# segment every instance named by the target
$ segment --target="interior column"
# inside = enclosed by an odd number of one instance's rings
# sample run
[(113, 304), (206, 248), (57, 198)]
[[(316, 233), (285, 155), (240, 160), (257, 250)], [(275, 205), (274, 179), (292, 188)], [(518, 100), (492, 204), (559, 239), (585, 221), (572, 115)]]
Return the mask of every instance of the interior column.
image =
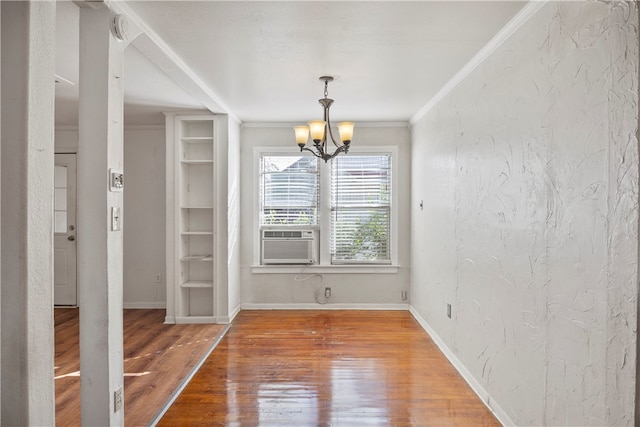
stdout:
[(55, 63), (55, 1), (34, 1), (30, 2), (1, 2), (1, 129), (1, 218), (1, 345), (1, 425), (55, 425), (54, 366), (53, 275), (53, 187), (54, 165), (54, 85)]
[(81, 4), (80, 16), (79, 139), (78, 174), (78, 283), (80, 314), (81, 417), (83, 425), (124, 425), (122, 401), (123, 387), (123, 239), (122, 233), (123, 195), (121, 190), (113, 186), (112, 174), (123, 170), (123, 65), (124, 43), (115, 37), (111, 27), (115, 17), (101, 2)]

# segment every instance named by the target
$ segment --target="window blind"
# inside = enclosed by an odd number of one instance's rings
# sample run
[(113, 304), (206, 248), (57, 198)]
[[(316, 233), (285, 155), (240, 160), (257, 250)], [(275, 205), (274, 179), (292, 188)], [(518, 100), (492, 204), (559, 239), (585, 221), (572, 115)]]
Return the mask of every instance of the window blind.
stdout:
[(332, 158), (331, 253), (332, 264), (349, 263), (390, 263), (391, 162), (391, 156), (386, 154), (380, 155), (351, 155)]
[(271, 156), (265, 155), (261, 157), (260, 174), (260, 192), (261, 198), (260, 225), (317, 225), (319, 194), (318, 190), (319, 176), (317, 158), (308, 156)]

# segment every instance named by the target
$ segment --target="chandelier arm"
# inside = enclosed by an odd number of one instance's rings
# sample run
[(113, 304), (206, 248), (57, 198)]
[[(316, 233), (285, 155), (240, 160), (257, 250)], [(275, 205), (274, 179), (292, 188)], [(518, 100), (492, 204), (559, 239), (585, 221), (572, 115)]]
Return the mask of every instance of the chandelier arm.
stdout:
[(311, 153), (316, 157), (320, 158), (324, 158), (324, 157), (320, 155), (311, 149), (305, 147), (301, 147), (300, 151), (307, 151)]
[(317, 152), (311, 149), (305, 147), (301, 147), (300, 151), (307, 151), (311, 153), (316, 157), (321, 159), (325, 161), (325, 164), (329, 160), (335, 157), (342, 152), (347, 153), (349, 148), (346, 144), (337, 149), (334, 153), (330, 154), (325, 153), (320, 146)]
[(333, 143), (337, 148), (341, 148), (341, 145), (337, 144), (332, 133), (329, 120), (327, 120), (327, 126), (328, 132), (327, 132), (330, 137), (330, 138)]
[(325, 135), (323, 139), (318, 143), (314, 143), (316, 149), (319, 155), (316, 157), (323, 158), (325, 157), (326, 139), (326, 132)]
[[(332, 133), (329, 110), (333, 102), (333, 100), (331, 100), (331, 102), (322, 104), (324, 105), (324, 119), (326, 123), (327, 132), (325, 132), (325, 138), (323, 142), (326, 144), (327, 136), (327, 134), (331, 141), (335, 146), (339, 148), (340, 146), (341, 145), (337, 144), (335, 139)], [(326, 145), (325, 146), (326, 149)]]
[(346, 146), (340, 146), (342, 147), (338, 147), (334, 153), (330, 155), (325, 155), (322, 157), (325, 162), (325, 163), (329, 160), (335, 157), (339, 154), (344, 151), (345, 153), (348, 151), (348, 147)]

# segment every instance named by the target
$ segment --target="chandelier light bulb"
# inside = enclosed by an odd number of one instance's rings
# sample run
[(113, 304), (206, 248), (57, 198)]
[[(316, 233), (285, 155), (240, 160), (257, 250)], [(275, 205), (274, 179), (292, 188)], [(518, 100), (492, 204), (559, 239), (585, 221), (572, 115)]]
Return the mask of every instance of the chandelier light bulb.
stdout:
[(340, 136), (341, 141), (345, 144), (349, 144), (351, 141), (353, 136), (354, 124), (353, 122), (342, 122), (338, 124), (338, 128)]
[(298, 126), (294, 127), (296, 141), (297, 143), (301, 148), (305, 146), (308, 140), (309, 136), (309, 126), (303, 125), (302, 126)]
[(326, 122), (323, 120), (313, 120), (308, 122), (311, 136), (311, 139), (315, 142), (321, 142), (324, 138), (325, 134)]

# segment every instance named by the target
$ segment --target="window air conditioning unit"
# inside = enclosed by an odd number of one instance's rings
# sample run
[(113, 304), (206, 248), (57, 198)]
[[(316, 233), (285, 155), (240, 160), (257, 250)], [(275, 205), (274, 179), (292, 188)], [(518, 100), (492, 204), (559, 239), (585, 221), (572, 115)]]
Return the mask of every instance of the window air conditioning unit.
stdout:
[(262, 264), (311, 264), (315, 263), (317, 246), (316, 237), (317, 233), (313, 230), (262, 230), (261, 247)]

